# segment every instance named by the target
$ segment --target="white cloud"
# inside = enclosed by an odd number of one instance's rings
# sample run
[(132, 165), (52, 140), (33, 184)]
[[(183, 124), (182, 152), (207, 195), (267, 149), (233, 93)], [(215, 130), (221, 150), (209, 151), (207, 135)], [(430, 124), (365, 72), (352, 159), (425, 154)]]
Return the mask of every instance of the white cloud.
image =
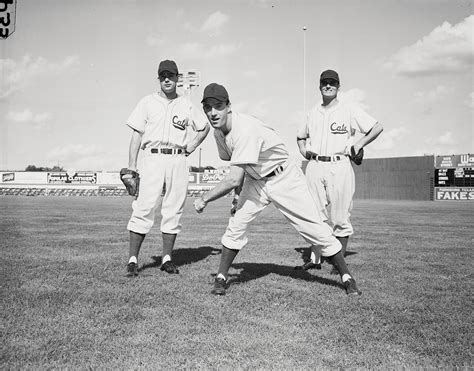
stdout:
[(451, 145), (455, 144), (455, 140), (452, 132), (448, 131), (440, 136), (435, 140), (435, 144), (440, 145)]
[(425, 91), (419, 91), (414, 93), (414, 98), (416, 102), (427, 103), (431, 103), (437, 101), (447, 95), (452, 93), (454, 90), (454, 88), (441, 85), (440, 85), (435, 88), (431, 90)]
[(209, 59), (223, 56), (227, 56), (232, 54), (236, 52), (240, 47), (240, 45), (230, 44), (222, 44), (216, 45), (210, 48), (206, 48), (204, 45), (194, 42), (196, 43), (187, 43), (179, 45), (177, 49), (178, 53), (182, 56), (186, 58), (203, 59)]
[(0, 79), (0, 99), (4, 99), (13, 94), (13, 93), (22, 89), (35, 78), (39, 76), (52, 74), (54, 75), (63, 73), (79, 64), (79, 58), (76, 56), (69, 56), (59, 63), (53, 63), (42, 57), (34, 59), (29, 55), (25, 55), (19, 62), (11, 59), (0, 59), (0, 75), (3, 79)]
[(370, 107), (365, 103), (366, 95), (366, 93), (362, 90), (357, 88), (353, 88), (346, 91), (342, 91), (342, 89), (338, 94), (338, 99), (342, 102), (351, 103), (355, 103), (365, 110), (369, 110)]
[(52, 115), (50, 113), (46, 112), (34, 114), (29, 108), (19, 112), (9, 111), (5, 117), (8, 120), (19, 123), (27, 124), (39, 129), (48, 128), (49, 126), (47, 122), (51, 119)]
[(376, 140), (370, 144), (370, 148), (377, 150), (388, 150), (392, 149), (396, 147), (398, 143), (402, 143), (404, 137), (409, 131), (404, 126), (396, 128), (389, 130), (384, 130)]
[(421, 149), (416, 153), (436, 153), (440, 154), (453, 153), (458, 153), (460, 151), (452, 148), (456, 146), (457, 142), (452, 131), (447, 131), (435, 138), (431, 137), (425, 138), (425, 146), (429, 149)]
[(388, 59), (384, 65), (385, 67), (395, 71), (399, 75), (414, 76), (433, 75), (455, 73), (472, 73), (474, 55), (473, 40), (474, 14), (457, 24), (452, 25), (448, 22), (444, 22), (441, 26), (436, 27), (429, 35), (425, 36), (414, 44), (402, 48)]
[(229, 18), (227, 15), (219, 11), (217, 11), (209, 16), (202, 26), (201, 29), (202, 32), (209, 32), (214, 35), (219, 33), (223, 25), (224, 25), (228, 22)]

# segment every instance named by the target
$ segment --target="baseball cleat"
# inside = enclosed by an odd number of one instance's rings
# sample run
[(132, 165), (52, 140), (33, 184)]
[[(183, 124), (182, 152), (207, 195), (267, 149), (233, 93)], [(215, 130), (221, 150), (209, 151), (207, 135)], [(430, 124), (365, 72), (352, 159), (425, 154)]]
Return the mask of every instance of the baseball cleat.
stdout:
[(172, 261), (168, 261), (164, 263), (163, 263), (159, 270), (165, 271), (170, 274), (179, 274), (179, 271)]
[(346, 290), (347, 295), (361, 295), (362, 293), (358, 288), (356, 284), (356, 281), (352, 278), (351, 278), (343, 283), (344, 287)]
[(127, 276), (130, 277), (138, 276), (138, 267), (137, 263), (131, 262), (127, 264)]
[(312, 269), (316, 269), (321, 270), (321, 264), (317, 264), (312, 262), (313, 261), (309, 261), (307, 262), (301, 266), (294, 267), (296, 268), (294, 269), (301, 270), (299, 269), (306, 271)]
[(222, 278), (218, 277), (220, 278), (216, 278), (214, 283), (214, 287), (211, 292), (212, 294), (217, 295), (225, 295), (226, 293), (226, 280)]

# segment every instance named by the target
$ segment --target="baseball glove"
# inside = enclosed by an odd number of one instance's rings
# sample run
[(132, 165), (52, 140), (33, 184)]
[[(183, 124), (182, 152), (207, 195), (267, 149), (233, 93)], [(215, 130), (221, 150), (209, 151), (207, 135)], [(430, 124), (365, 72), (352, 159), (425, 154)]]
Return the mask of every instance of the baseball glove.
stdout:
[(128, 191), (129, 195), (137, 197), (139, 192), (139, 188), (140, 178), (138, 172), (131, 170), (127, 168), (122, 168), (120, 171), (120, 178), (123, 183)]
[(357, 154), (356, 152), (355, 154), (354, 146), (351, 146), (350, 153), (350, 159), (357, 165), (361, 165), (361, 164), (363, 160), (364, 152), (362, 147)]

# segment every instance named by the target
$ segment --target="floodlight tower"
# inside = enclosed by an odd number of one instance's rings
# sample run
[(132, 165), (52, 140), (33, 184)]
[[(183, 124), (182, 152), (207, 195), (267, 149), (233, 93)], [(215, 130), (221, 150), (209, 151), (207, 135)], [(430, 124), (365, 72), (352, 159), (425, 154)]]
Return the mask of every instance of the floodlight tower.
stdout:
[(179, 88), (183, 88), (184, 92), (184, 95), (190, 98), (191, 94), (193, 88), (198, 87), (200, 84), (200, 75), (199, 71), (193, 70), (186, 70), (178, 74), (178, 83), (177, 87)]
[[(191, 94), (193, 88), (199, 87), (200, 83), (200, 72), (195, 70), (185, 70), (178, 74), (178, 80), (177, 87), (183, 89), (185, 96), (191, 100)], [(201, 164), (202, 148), (200, 147), (198, 152), (199, 156), (199, 168), (201, 168)]]

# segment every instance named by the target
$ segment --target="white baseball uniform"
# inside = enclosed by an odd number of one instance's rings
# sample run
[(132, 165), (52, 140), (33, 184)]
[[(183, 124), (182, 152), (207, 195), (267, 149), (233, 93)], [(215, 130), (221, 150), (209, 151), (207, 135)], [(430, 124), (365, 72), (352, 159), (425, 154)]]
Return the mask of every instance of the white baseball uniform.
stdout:
[(299, 167), (289, 161), (287, 148), (273, 129), (263, 124), (259, 119), (246, 115), (232, 112), (232, 129), (226, 136), (219, 130), (213, 130), (221, 160), (230, 161), (230, 165), (243, 165), (245, 172), (245, 178), (235, 215), (229, 219), (229, 223), (222, 239), (222, 244), (229, 249), (241, 250), (247, 243), (246, 231), (248, 224), (260, 214), (262, 210), (272, 202), (307, 242), (322, 246), (322, 256), (332, 256), (341, 250), (341, 243), (333, 236), (331, 228), (324, 222), (315, 205), (303, 173)]
[(154, 224), (155, 212), (160, 200), (164, 184), (166, 184), (166, 191), (163, 197), (161, 209), (162, 218), (161, 229), (162, 233), (177, 234), (181, 229), (180, 219), (183, 211), (187, 193), (188, 183), (188, 167), (185, 152), (190, 130), (202, 130), (206, 127), (208, 120), (201, 110), (196, 108), (189, 99), (183, 96), (179, 96), (175, 99), (169, 100), (155, 93), (141, 99), (127, 121), (127, 125), (138, 132), (142, 133), (141, 152), (143, 156), (139, 171), (140, 177), (139, 194), (132, 204), (133, 211), (127, 227), (128, 230), (142, 234), (148, 233)]
[(349, 104), (333, 101), (328, 108), (318, 104), (308, 112), (306, 122), (298, 129), (297, 138), (306, 139), (306, 149), (319, 156), (310, 160), (306, 169), (306, 175), (309, 186), (321, 212), (333, 227), (335, 237), (345, 237), (353, 234), (353, 229), (350, 219), (353, 197), (355, 190), (355, 177), (351, 162), (348, 156), (356, 131), (365, 134), (371, 130), (377, 121), (355, 104)]

